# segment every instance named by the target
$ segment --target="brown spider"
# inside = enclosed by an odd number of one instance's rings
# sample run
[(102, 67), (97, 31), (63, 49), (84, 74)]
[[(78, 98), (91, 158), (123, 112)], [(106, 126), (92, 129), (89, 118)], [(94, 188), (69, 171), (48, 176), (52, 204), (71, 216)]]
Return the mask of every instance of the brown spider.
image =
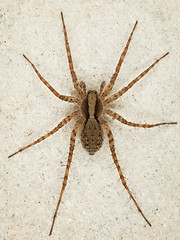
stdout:
[(67, 183), (70, 166), (72, 159), (73, 152), (75, 144), (75, 138), (79, 128), (83, 123), (83, 127), (81, 135), (81, 141), (84, 148), (92, 155), (99, 150), (102, 145), (103, 141), (102, 126), (103, 126), (107, 134), (109, 141), (110, 148), (114, 162), (118, 171), (121, 180), (123, 185), (129, 194), (131, 198), (136, 206), (138, 210), (150, 227), (152, 225), (147, 219), (140, 208), (132, 194), (127, 185), (120, 166), (118, 162), (115, 150), (114, 140), (113, 135), (109, 126), (107, 122), (103, 119), (102, 115), (107, 114), (124, 124), (135, 127), (151, 128), (152, 127), (168, 124), (176, 124), (177, 122), (162, 123), (152, 124), (143, 124), (133, 123), (126, 120), (121, 116), (115, 112), (111, 110), (105, 108), (106, 105), (116, 100), (126, 92), (147, 73), (152, 68), (163, 58), (169, 54), (167, 53), (157, 60), (149, 67), (133, 80), (125, 87), (119, 91), (110, 96), (106, 98), (112, 89), (119, 72), (122, 63), (126, 54), (134, 31), (137, 25), (137, 20), (136, 22), (117, 65), (115, 71), (110, 80), (109, 84), (105, 88), (105, 82), (102, 82), (98, 93), (93, 90), (86, 92), (86, 86), (84, 82), (78, 83), (76, 75), (74, 71), (70, 49), (67, 34), (62, 11), (61, 16), (62, 20), (65, 42), (69, 66), (74, 87), (77, 91), (79, 95), (79, 98), (68, 96), (60, 95), (40, 74), (32, 62), (24, 55), (23, 55), (25, 59), (29, 62), (40, 79), (50, 90), (55, 96), (64, 101), (72, 103), (76, 103), (80, 108), (76, 111), (75, 111), (66, 117), (51, 131), (38, 139), (32, 143), (22, 148), (16, 152), (9, 156), (9, 158), (26, 149), (42, 141), (48, 137), (56, 132), (65, 125), (73, 118), (76, 116), (78, 117), (71, 134), (69, 154), (59, 199), (57, 205), (53, 218), (52, 225), (49, 234), (50, 236), (52, 234), (53, 228), (62, 197)]

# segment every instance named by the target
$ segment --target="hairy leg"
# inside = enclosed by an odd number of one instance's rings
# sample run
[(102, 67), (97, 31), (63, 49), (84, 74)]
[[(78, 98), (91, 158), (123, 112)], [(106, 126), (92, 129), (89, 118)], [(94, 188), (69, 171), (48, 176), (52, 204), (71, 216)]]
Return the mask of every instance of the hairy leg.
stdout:
[(71, 54), (70, 48), (69, 45), (67, 33), (64, 21), (63, 14), (61, 11), (61, 17), (63, 25), (63, 29), (64, 33), (65, 42), (67, 54), (69, 64), (69, 68), (71, 73), (72, 79), (74, 86), (74, 87), (78, 92), (81, 98), (82, 98), (83, 100), (84, 96), (83, 92), (78, 82), (75, 71), (74, 70)]
[(86, 85), (82, 80), (80, 83), (80, 86), (83, 90), (85, 97), (86, 95)]
[(53, 218), (52, 225), (50, 230), (49, 235), (51, 235), (53, 230), (54, 225), (57, 214), (60, 204), (65, 188), (67, 183), (69, 171), (72, 159), (72, 157), (74, 149), (75, 143), (75, 139), (78, 129), (81, 125), (83, 122), (83, 118), (80, 118), (76, 123), (74, 127), (71, 135), (70, 144), (69, 154), (67, 163), (65, 173), (63, 182), (61, 190), (60, 195), (55, 212)]
[(148, 224), (150, 226), (151, 226), (150, 222), (147, 219), (140, 208), (135, 199), (131, 193), (130, 189), (128, 187), (125, 179), (123, 175), (122, 171), (118, 162), (117, 157), (115, 152), (115, 148), (113, 135), (110, 128), (108, 124), (105, 120), (101, 119), (100, 121), (103, 127), (104, 127), (108, 137), (109, 141), (110, 148), (114, 162), (118, 171), (121, 181), (123, 185), (127, 191), (134, 203), (140, 213), (145, 220)]
[(115, 72), (111, 78), (110, 82), (109, 83), (105, 89), (103, 93), (100, 98), (101, 98), (102, 102), (104, 99), (109, 93), (112, 89), (114, 85), (116, 79), (119, 73), (120, 69), (121, 66), (123, 61), (128, 49), (130, 43), (132, 38), (133, 33), (136, 27), (138, 22), (136, 20), (136, 22), (133, 29), (127, 42), (122, 54), (121, 55), (118, 63), (116, 67)]
[(151, 128), (157, 126), (169, 124), (177, 124), (177, 122), (160, 123), (154, 124), (143, 124), (133, 123), (128, 121), (121, 116), (115, 112), (111, 110), (104, 110), (103, 114), (104, 113), (105, 113), (114, 118), (122, 123), (127, 125), (129, 126), (138, 127), (147, 128)]
[(100, 86), (100, 89), (98, 94), (100, 97), (102, 93), (105, 86), (105, 81), (103, 81)]
[(61, 95), (46, 81), (41, 75), (38, 71), (34, 64), (24, 55), (23, 56), (31, 65), (41, 81), (46, 85), (55, 96), (64, 101), (66, 101), (72, 103), (78, 103), (76, 104), (80, 105), (80, 102), (78, 98), (74, 97)]
[(116, 93), (110, 96), (110, 97), (103, 101), (103, 105), (105, 106), (107, 104), (114, 101), (124, 94), (126, 92), (137, 82), (145, 75), (162, 59), (170, 53), (167, 53), (153, 63), (151, 66), (144, 71), (137, 77), (132, 81), (125, 87)]
[(16, 152), (12, 154), (9, 156), (7, 157), (10, 158), (20, 152), (25, 151), (23, 150), (27, 149), (36, 144), (39, 143), (48, 137), (52, 135), (65, 125), (73, 118), (79, 114), (80, 112), (80, 110), (78, 110), (74, 112), (69, 115), (65, 118), (51, 131), (45, 135), (41, 137), (32, 143), (22, 148)]

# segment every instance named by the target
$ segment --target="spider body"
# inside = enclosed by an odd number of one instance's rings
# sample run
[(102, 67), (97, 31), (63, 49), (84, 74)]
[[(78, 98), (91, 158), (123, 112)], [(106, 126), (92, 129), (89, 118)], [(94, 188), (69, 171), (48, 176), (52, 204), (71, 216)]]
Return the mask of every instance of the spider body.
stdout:
[(99, 150), (103, 142), (103, 134), (102, 127), (103, 127), (109, 140), (109, 144), (112, 157), (122, 183), (124, 187), (133, 201), (137, 209), (149, 226), (151, 226), (151, 224), (145, 216), (142, 211), (127, 185), (116, 155), (113, 135), (109, 125), (102, 116), (106, 114), (126, 125), (134, 127), (150, 128), (162, 125), (171, 124), (175, 124), (178, 122), (173, 122), (150, 124), (133, 123), (128, 121), (120, 115), (113, 111), (106, 108), (108, 104), (116, 100), (125, 93), (157, 64), (163, 58), (168, 55), (168, 52), (154, 62), (151, 66), (146, 69), (133, 80), (128, 85), (107, 98), (113, 87), (128, 49), (132, 36), (138, 22), (136, 22), (116, 67), (115, 71), (106, 87), (105, 86), (105, 82), (102, 82), (98, 93), (91, 90), (86, 93), (86, 86), (84, 82), (78, 82), (74, 69), (69, 45), (66, 28), (64, 22), (63, 13), (61, 13), (61, 17), (62, 21), (65, 40), (65, 43), (69, 66), (74, 87), (77, 91), (79, 96), (78, 98), (71, 96), (65, 96), (58, 93), (41, 75), (33, 63), (23, 54), (24, 58), (29, 62), (40, 79), (53, 94), (61, 100), (71, 103), (77, 104), (79, 108), (64, 118), (54, 129), (30, 144), (22, 148), (9, 156), (9, 158), (31, 147), (57, 132), (61, 128), (74, 118), (78, 117), (71, 134), (69, 152), (65, 173), (60, 193), (49, 234), (51, 236), (57, 214), (67, 182), (75, 144), (75, 140), (77, 132), (81, 125), (83, 125), (81, 136), (81, 141), (84, 148), (92, 155)]
[(101, 100), (99, 98), (97, 91), (88, 91), (87, 95), (82, 102), (81, 107), (81, 112), (85, 119), (82, 130), (81, 137), (82, 146), (87, 150), (90, 155), (92, 155), (100, 149), (102, 145), (103, 141), (103, 131), (101, 125), (99, 121), (99, 117), (100, 117), (102, 113), (103, 107)]

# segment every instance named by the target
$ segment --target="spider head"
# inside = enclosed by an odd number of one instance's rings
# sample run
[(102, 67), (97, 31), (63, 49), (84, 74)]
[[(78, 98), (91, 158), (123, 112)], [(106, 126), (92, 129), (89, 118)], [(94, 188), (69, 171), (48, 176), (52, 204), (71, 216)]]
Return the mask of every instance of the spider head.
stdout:
[(81, 112), (83, 116), (84, 116), (87, 121), (92, 113), (94, 117), (96, 119), (98, 119), (102, 113), (103, 107), (102, 102), (98, 96), (98, 95), (97, 91), (93, 90), (89, 90), (86, 96), (82, 102), (81, 107)]

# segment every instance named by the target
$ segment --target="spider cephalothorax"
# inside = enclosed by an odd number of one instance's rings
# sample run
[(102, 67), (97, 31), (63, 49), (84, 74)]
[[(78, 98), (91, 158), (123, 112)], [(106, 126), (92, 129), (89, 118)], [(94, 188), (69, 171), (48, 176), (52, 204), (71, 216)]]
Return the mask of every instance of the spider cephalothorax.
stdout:
[(67, 55), (72, 79), (75, 88), (79, 94), (79, 98), (68, 96), (60, 95), (40, 74), (33, 63), (24, 55), (25, 59), (31, 64), (34, 70), (40, 79), (50, 90), (53, 94), (61, 100), (77, 104), (79, 109), (75, 111), (67, 116), (51, 131), (45, 135), (41, 137), (32, 143), (22, 148), (18, 151), (9, 156), (9, 158), (26, 149), (42, 141), (48, 137), (56, 132), (65, 125), (73, 118), (78, 116), (78, 119), (75, 124), (71, 134), (69, 154), (59, 199), (57, 205), (54, 215), (49, 235), (51, 235), (61, 200), (67, 183), (69, 171), (71, 163), (75, 144), (75, 140), (77, 132), (80, 126), (83, 125), (81, 136), (81, 141), (83, 146), (90, 154), (94, 154), (102, 146), (103, 140), (103, 136), (102, 127), (104, 128), (109, 140), (109, 144), (112, 156), (117, 169), (121, 180), (123, 185), (127, 191), (137, 208), (140, 213), (148, 224), (152, 226), (143, 213), (130, 191), (128, 187), (120, 166), (118, 162), (117, 157), (115, 151), (114, 139), (110, 128), (108, 123), (104, 120), (103, 115), (106, 114), (110, 116), (124, 124), (135, 127), (151, 128), (157, 126), (169, 124), (176, 124), (176, 122), (163, 123), (151, 124), (142, 124), (130, 122), (128, 121), (118, 114), (110, 109), (104, 108), (107, 104), (113, 102), (121, 96), (126, 92), (147, 73), (152, 68), (163, 58), (169, 53), (167, 53), (157, 60), (149, 67), (128, 84), (128, 85), (112, 95), (108, 97), (107, 96), (111, 91), (113, 87), (123, 61), (129, 46), (132, 36), (138, 22), (136, 22), (128, 40), (119, 60), (114, 73), (111, 78), (107, 86), (105, 88), (105, 82), (102, 82), (99, 92), (93, 91), (88, 91), (86, 95), (86, 86), (84, 82), (79, 83), (74, 70), (67, 34), (63, 16), (61, 12)]

